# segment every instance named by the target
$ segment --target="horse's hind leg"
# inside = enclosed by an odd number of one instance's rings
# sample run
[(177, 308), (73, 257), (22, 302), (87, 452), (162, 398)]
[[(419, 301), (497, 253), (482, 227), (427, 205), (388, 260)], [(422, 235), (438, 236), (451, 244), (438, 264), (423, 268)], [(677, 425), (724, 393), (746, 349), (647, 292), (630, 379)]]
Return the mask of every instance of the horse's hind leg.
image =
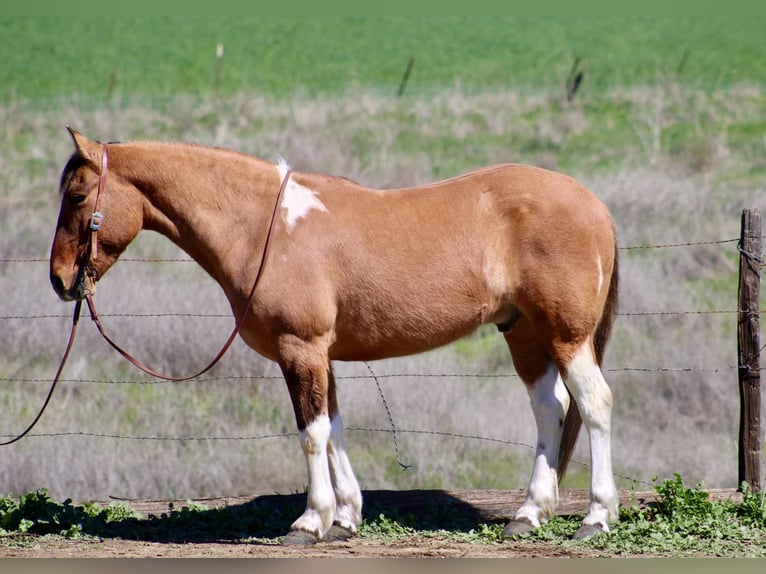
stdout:
[(611, 448), (611, 418), (612, 394), (597, 363), (592, 343), (589, 339), (573, 352), (565, 352), (563, 356), (570, 356), (569, 360), (562, 366), (567, 386), (578, 406), (585, 427), (589, 435), (591, 468), (591, 500), (588, 513), (583, 521), (583, 525), (576, 534), (576, 538), (586, 537), (599, 531), (609, 532), (608, 522), (618, 519), (618, 498), (612, 471)]
[(534, 465), (525, 501), (505, 528), (502, 535), (509, 536), (530, 531), (552, 516), (558, 501), (558, 476), (557, 469), (563, 422), (569, 403), (569, 396), (555, 363), (526, 319), (522, 319), (505, 337), (511, 351), (515, 367), (526, 386), (535, 418), (538, 435)]
[(618, 519), (618, 499), (612, 473), (610, 437), (610, 423), (612, 394), (595, 359), (595, 353), (590, 338), (579, 346), (555, 341), (544, 347), (539, 336), (525, 318), (506, 336), (518, 374), (527, 386), (538, 430), (538, 441), (534, 466), (526, 500), (506, 528), (503, 534), (510, 535), (531, 530), (551, 516), (558, 500), (557, 473), (559, 450), (561, 443), (563, 421), (569, 405), (569, 392), (575, 400), (589, 437), (591, 465), (591, 500), (588, 513), (575, 537), (580, 538), (599, 532), (609, 532), (608, 522)]
[(328, 403), (331, 426), (328, 447), (328, 459), (330, 473), (336, 500), (336, 510), (333, 525), (324, 536), (323, 540), (330, 541), (344, 540), (354, 535), (362, 521), (362, 498), (360, 489), (349, 460), (345, 447), (343, 432), (343, 422), (337, 404), (336, 387), (333, 373), (331, 367), (328, 373), (329, 379), (329, 388)]

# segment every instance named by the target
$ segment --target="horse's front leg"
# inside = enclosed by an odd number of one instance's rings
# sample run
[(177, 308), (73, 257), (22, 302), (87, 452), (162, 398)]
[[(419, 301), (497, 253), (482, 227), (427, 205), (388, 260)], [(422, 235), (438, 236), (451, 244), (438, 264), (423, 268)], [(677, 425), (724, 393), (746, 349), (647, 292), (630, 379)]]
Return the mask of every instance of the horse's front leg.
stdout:
[(329, 396), (328, 400), (331, 425), (330, 437), (328, 447), (328, 459), (331, 476), (336, 499), (336, 510), (333, 526), (324, 536), (324, 541), (338, 541), (345, 540), (356, 534), (358, 526), (362, 523), (362, 499), (360, 487), (352, 469), (345, 447), (343, 428), (343, 422), (338, 408), (335, 382), (332, 369), (329, 369)]
[(296, 337), (288, 336), (280, 340), (280, 366), (286, 381), (292, 402), (299, 432), (300, 445), (306, 459), (308, 478), (307, 504), (304, 513), (292, 524), (291, 529), (283, 542), (287, 545), (301, 545), (312, 544), (322, 539), (333, 524), (336, 505), (328, 458), (328, 446), (332, 430), (328, 406), (329, 370), (326, 347), (302, 341)]

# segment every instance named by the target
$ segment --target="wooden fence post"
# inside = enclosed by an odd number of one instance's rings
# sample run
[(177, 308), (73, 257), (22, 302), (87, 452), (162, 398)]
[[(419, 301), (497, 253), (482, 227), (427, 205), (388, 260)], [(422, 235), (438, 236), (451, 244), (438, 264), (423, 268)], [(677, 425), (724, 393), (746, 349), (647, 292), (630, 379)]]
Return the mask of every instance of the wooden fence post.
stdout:
[(739, 455), (739, 475), (738, 486), (747, 481), (752, 490), (758, 491), (762, 488), (761, 479), (760, 445), (761, 441), (760, 418), (761, 397), (760, 392), (760, 326), (759, 301), (761, 254), (761, 223), (759, 209), (744, 209), (742, 213), (741, 235), (739, 247), (740, 253), (738, 305), (738, 362), (740, 406)]
[(219, 93), (219, 89), (221, 77), (222, 60), (224, 53), (224, 46), (222, 42), (218, 42), (216, 49), (216, 58), (214, 70), (214, 95), (217, 97)]
[(415, 58), (413, 55), (409, 60), (405, 71), (400, 84), (397, 94), (398, 97), (401, 97), (404, 93), (406, 86), (415, 63)]

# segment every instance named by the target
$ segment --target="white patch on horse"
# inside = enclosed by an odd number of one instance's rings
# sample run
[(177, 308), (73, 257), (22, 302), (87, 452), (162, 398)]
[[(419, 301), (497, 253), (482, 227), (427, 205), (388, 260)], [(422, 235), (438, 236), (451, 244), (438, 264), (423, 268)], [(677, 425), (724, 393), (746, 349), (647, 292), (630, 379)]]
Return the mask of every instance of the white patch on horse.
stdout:
[(600, 293), (604, 282), (604, 277), (602, 263), (600, 255), (597, 254), (596, 260), (598, 271), (598, 285), (597, 294)]
[(535, 528), (552, 516), (559, 499), (557, 467), (563, 420), (569, 405), (569, 395), (557, 368), (552, 364), (542, 376), (527, 388), (538, 431), (538, 440), (534, 465), (525, 501), (515, 515), (515, 520), (526, 521)]
[(278, 156), (277, 161), (277, 167), (279, 174), (280, 184), (285, 177), (288, 171), (291, 169), (285, 158), (281, 156)]
[[(317, 210), (329, 213), (328, 209), (321, 201), (318, 196), (318, 192), (297, 183), (291, 179), (286, 185), (280, 209), (284, 211), (284, 219), (288, 233), (293, 231), (299, 219), (306, 218), (311, 210)], [(288, 165), (284, 159), (280, 158), (277, 166), (280, 176), (280, 181), (284, 179), (289, 169)]]
[(343, 422), (339, 413), (331, 421), (331, 428), (328, 446), (328, 458), (336, 501), (336, 511), (334, 522), (352, 532), (357, 532), (357, 526), (362, 523), (362, 501), (361, 492), (347, 455), (343, 435)]

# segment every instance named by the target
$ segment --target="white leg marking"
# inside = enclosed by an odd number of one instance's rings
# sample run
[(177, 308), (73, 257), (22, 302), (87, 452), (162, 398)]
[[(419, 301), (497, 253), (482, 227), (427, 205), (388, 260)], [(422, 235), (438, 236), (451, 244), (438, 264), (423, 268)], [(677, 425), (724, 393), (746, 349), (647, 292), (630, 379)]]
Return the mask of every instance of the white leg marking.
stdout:
[[(295, 182), (291, 179), (286, 186), (280, 208), (284, 213), (284, 219), (288, 232), (292, 232), (300, 218), (306, 218), (311, 210), (316, 210), (325, 212), (329, 212), (325, 205), (320, 200), (317, 192)], [(280, 162), (277, 166), (281, 180), (285, 177), (288, 167), (284, 160), (280, 160)]]
[(595, 361), (589, 340), (575, 356), (568, 367), (567, 385), (578, 405), (584, 425), (589, 435), (591, 466), (591, 500), (589, 511), (584, 520), (584, 524), (597, 525), (608, 532), (608, 521), (618, 519), (617, 507), (618, 499), (612, 471), (610, 436), (610, 423), (612, 400), (612, 393)]
[(292, 530), (301, 530), (313, 533), (320, 539), (333, 523), (336, 502), (329, 469), (327, 452), (331, 428), (329, 417), (325, 415), (320, 415), (301, 432), (299, 440), (306, 459), (308, 475), (308, 486), (307, 505), (305, 511), (292, 525)]
[(332, 419), (328, 452), (329, 465), (336, 501), (335, 523), (355, 533), (362, 520), (362, 498), (360, 488), (350, 463), (345, 447), (343, 432), (343, 422), (339, 414)]
[(538, 430), (538, 440), (534, 465), (525, 502), (516, 513), (515, 518), (527, 521), (535, 527), (546, 521), (553, 513), (558, 502), (558, 484), (557, 467), (563, 420), (569, 405), (569, 395), (556, 367), (552, 364), (544, 375), (531, 387), (527, 387)]

